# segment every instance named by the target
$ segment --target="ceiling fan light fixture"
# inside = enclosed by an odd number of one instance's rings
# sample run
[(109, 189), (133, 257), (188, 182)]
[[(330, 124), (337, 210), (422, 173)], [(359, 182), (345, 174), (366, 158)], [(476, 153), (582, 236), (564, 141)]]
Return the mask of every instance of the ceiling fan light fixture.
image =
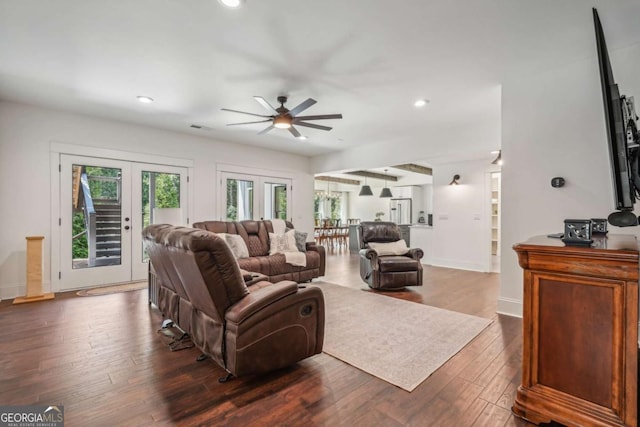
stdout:
[(283, 105), (287, 102), (287, 97), (283, 95), (277, 97), (280, 107), (274, 108), (270, 103), (260, 96), (254, 96), (254, 99), (264, 108), (269, 112), (269, 115), (224, 108), (220, 110), (237, 113), (263, 118), (260, 120), (236, 123), (228, 123), (227, 126), (247, 125), (259, 123), (270, 123), (267, 127), (258, 133), (258, 135), (264, 134), (275, 128), (280, 129), (288, 130), (295, 138), (303, 140), (308, 139), (297, 130), (297, 126), (307, 127), (325, 131), (329, 131), (333, 128), (331, 127), (313, 123), (309, 121), (335, 119), (342, 119), (342, 114), (299, 115), (302, 112), (317, 103), (314, 99), (309, 98), (290, 110)]
[(278, 128), (279, 129), (288, 129), (292, 126), (290, 118), (289, 118), (285, 116), (277, 116), (279, 117), (275, 117), (273, 123), (274, 127)]

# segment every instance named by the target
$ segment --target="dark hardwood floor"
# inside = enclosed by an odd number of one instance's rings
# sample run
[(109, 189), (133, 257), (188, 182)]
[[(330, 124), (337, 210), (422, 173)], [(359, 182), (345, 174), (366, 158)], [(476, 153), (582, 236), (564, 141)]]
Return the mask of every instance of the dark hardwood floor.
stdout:
[[(524, 426), (528, 424), (511, 415), (510, 408), (519, 379), (522, 344), (521, 319), (495, 315), (499, 275), (433, 267), (425, 267), (425, 286), (387, 295), (495, 320), (490, 326), (411, 393), (396, 387), (325, 354), (316, 355), (289, 368), (264, 376), (235, 379), (225, 385), (218, 382), (224, 371), (211, 361), (195, 362), (199, 352), (194, 348), (172, 353), (157, 331), (162, 320), (158, 310), (147, 305), (147, 290), (92, 297), (79, 297), (72, 293), (57, 294), (56, 300), (15, 306), (9, 301), (0, 301), (0, 405), (64, 405), (66, 426), (142, 426), (146, 425), (261, 426)], [(327, 260), (328, 270), (324, 280), (368, 291), (358, 275), (358, 260), (356, 255), (330, 254)]]

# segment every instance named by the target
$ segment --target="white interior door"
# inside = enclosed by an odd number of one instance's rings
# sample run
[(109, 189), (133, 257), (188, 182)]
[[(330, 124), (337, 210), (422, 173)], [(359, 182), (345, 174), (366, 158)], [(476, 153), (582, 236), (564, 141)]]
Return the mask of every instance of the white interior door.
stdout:
[(143, 250), (141, 231), (146, 226), (153, 223), (168, 223), (184, 226), (187, 222), (187, 168), (80, 156), (62, 155), (60, 159), (61, 182), (60, 187), (60, 269), (58, 289), (62, 291), (105, 284), (142, 280), (147, 277), (148, 260)]

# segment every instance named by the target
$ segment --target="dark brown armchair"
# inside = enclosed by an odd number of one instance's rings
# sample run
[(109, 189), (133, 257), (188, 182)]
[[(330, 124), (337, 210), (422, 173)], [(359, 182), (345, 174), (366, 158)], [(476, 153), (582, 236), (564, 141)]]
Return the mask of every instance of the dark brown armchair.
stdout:
[(189, 335), (196, 346), (233, 376), (262, 373), (281, 368), (321, 352), (324, 338), (324, 300), (320, 288), (299, 286), (296, 282), (286, 280), (275, 283), (264, 281), (255, 282), (252, 274), (245, 278), (225, 241), (212, 232), (196, 229), (163, 225), (150, 225), (143, 230), (144, 241), (159, 282), (158, 308), (165, 316), (169, 316)]
[(409, 249), (400, 236), (400, 232), (396, 224), (392, 222), (361, 222), (359, 226), (360, 252), (360, 275), (370, 288), (384, 290), (402, 289), (406, 286), (422, 286), (423, 269), (420, 260), (423, 256), (423, 251), (417, 248)]

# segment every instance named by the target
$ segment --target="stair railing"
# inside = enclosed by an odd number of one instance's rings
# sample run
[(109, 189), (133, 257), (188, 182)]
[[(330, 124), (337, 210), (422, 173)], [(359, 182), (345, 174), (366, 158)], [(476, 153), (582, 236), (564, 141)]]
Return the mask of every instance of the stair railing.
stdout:
[(94, 267), (96, 262), (96, 214), (89, 186), (88, 177), (86, 173), (82, 173), (80, 180), (82, 190), (83, 200), (84, 201), (83, 205), (85, 224), (85, 229), (87, 233), (88, 253), (88, 263), (89, 267)]
[(108, 198), (94, 197), (94, 200), (99, 203), (102, 202), (114, 202), (120, 205), (122, 198), (122, 182), (121, 175), (119, 172), (116, 177), (102, 176), (91, 176), (87, 178), (91, 181), (111, 183), (115, 183), (115, 187), (116, 191), (115, 198), (113, 196)]

